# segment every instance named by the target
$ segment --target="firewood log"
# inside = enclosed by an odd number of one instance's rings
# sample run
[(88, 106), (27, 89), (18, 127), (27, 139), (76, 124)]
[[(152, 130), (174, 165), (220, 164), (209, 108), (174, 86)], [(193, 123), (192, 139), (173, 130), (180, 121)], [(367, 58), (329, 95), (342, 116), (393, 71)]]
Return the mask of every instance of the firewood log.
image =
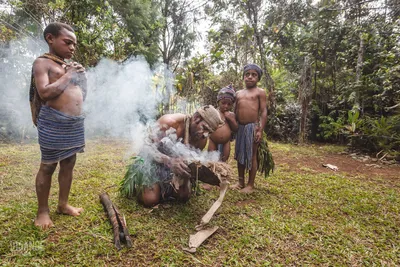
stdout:
[(125, 243), (127, 247), (132, 247), (132, 243), (126, 223), (125, 219), (121, 215), (116, 207), (111, 201), (107, 193), (105, 192), (99, 195), (100, 200), (106, 212), (113, 229), (114, 241), (115, 246), (119, 251), (121, 248), (121, 241)]

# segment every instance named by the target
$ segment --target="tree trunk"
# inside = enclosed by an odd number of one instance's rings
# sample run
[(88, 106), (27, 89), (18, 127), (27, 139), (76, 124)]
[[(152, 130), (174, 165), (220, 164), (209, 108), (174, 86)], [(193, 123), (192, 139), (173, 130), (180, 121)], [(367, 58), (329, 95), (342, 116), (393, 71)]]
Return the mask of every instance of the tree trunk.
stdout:
[(304, 61), (301, 79), (300, 81), (298, 102), (301, 106), (300, 122), (299, 137), (299, 143), (305, 143), (307, 128), (306, 130), (307, 121), (308, 109), (312, 94), (312, 85), (311, 65), (307, 56)]
[(248, 0), (247, 3), (247, 16), (252, 26), (257, 44), (261, 60), (261, 64), (265, 74), (265, 86), (269, 93), (268, 100), (269, 114), (273, 114), (275, 109), (276, 103), (274, 95), (275, 87), (274, 82), (271, 76), (268, 71), (267, 62), (265, 56), (265, 51), (263, 43), (263, 37), (260, 32), (258, 28), (258, 8), (260, 3), (256, 3), (259, 1), (252, 0)]
[(364, 49), (364, 40), (361, 32), (360, 37), (360, 42), (359, 46), (357, 63), (356, 70), (356, 90), (355, 107), (360, 110), (362, 111), (360, 103), (360, 99), (361, 81), (360, 83), (362, 72), (363, 61)]

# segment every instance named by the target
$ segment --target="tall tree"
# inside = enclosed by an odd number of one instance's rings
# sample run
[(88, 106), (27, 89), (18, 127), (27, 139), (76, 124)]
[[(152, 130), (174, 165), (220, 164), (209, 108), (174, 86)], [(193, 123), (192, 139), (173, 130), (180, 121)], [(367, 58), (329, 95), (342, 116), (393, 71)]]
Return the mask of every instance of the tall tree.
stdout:
[(311, 100), (312, 92), (311, 76), (312, 76), (311, 70), (311, 66), (310, 61), (307, 55), (304, 60), (303, 68), (299, 85), (299, 89), (298, 100), (301, 107), (300, 127), (299, 136), (299, 142), (304, 143), (306, 139), (306, 135), (307, 133), (306, 129), (308, 112), (310, 100)]
[(122, 39), (119, 41), (125, 44), (126, 57), (143, 55), (151, 66), (160, 60), (159, 59), (160, 54), (158, 48), (158, 39), (160, 31), (159, 30), (160, 27), (158, 19), (160, 15), (159, 9), (155, 8), (155, 3), (151, 0), (110, 0), (109, 2), (119, 16), (118, 24), (129, 32), (129, 39)]
[(260, 61), (264, 71), (265, 75), (265, 87), (269, 92), (269, 97), (270, 109), (274, 110), (275, 104), (275, 100), (274, 96), (275, 86), (274, 81), (272, 80), (266, 58), (266, 53), (264, 45), (264, 38), (265, 36), (260, 28), (265, 23), (265, 19), (263, 15), (263, 0), (246, 0), (244, 1), (239, 1), (239, 4), (246, 15), (248, 22), (253, 32), (253, 36), (255, 40), (258, 50)]
[(181, 62), (182, 58), (188, 57), (193, 47), (193, 43), (196, 36), (194, 30), (196, 22), (196, 12), (200, 7), (194, 4), (198, 1), (182, 0), (162, 0), (157, 3), (160, 9), (160, 34), (158, 44), (158, 48), (162, 56), (163, 63), (165, 63), (171, 70), (175, 71)]

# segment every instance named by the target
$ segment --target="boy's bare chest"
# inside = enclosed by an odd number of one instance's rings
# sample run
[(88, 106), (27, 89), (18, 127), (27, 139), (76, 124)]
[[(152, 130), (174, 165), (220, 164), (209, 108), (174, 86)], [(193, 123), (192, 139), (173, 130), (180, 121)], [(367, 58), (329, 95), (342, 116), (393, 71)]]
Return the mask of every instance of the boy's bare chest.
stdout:
[(241, 94), (237, 96), (237, 101), (238, 103), (243, 102), (249, 103), (250, 102), (258, 102), (259, 98), (259, 96), (257, 92), (242, 92)]
[(66, 72), (64, 68), (60, 65), (56, 63), (52, 64), (51, 64), (48, 75), (49, 75), (50, 84), (56, 81), (62, 77)]

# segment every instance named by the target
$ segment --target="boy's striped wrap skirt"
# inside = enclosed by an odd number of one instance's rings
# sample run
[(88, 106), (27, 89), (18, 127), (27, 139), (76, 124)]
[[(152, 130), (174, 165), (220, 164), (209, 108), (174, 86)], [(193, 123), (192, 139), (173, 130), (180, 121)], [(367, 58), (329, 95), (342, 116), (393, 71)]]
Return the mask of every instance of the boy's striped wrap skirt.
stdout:
[(41, 107), (37, 123), (39, 142), (41, 152), (41, 161), (45, 164), (52, 164), (61, 161), (78, 153), (83, 152), (85, 144), (84, 131), (84, 115), (78, 116), (74, 116), (68, 115), (45, 105)]
[(256, 123), (250, 123), (245, 125), (238, 124), (238, 130), (236, 134), (235, 149), (235, 159), (242, 165), (244, 165), (246, 170), (251, 170), (252, 166), (252, 158), (254, 138)]

